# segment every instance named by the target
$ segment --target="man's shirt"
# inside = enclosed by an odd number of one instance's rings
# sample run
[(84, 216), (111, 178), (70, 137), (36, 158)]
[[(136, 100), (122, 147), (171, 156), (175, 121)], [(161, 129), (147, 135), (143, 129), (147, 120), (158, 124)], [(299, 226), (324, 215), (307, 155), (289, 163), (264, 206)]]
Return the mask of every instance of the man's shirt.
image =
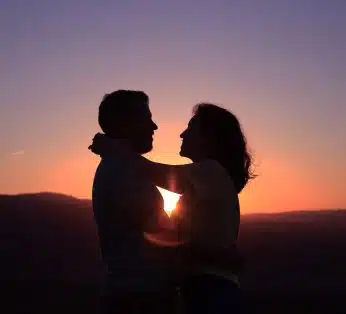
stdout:
[(156, 291), (161, 290), (167, 284), (169, 275), (169, 257), (163, 248), (155, 247), (144, 239), (143, 235), (151, 221), (155, 222), (158, 213), (163, 210), (163, 200), (161, 194), (152, 182), (137, 175), (135, 169), (126, 163), (126, 160), (118, 160), (114, 157), (104, 157), (97, 168), (94, 180), (92, 194), (94, 215), (98, 231), (102, 260), (106, 264), (108, 272), (104, 289), (105, 295), (120, 292)]

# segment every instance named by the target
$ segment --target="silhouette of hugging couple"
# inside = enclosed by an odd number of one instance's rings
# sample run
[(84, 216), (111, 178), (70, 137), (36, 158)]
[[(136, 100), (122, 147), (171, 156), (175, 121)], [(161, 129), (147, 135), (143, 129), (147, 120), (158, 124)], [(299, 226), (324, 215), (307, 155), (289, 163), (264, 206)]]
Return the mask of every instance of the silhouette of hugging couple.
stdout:
[[(103, 133), (96, 134), (89, 149), (102, 158), (95, 173), (92, 196), (94, 215), (98, 232), (102, 259), (107, 267), (101, 297), (101, 313), (108, 313), (219, 313), (240, 313), (239, 274), (241, 263), (236, 247), (240, 216), (238, 195), (253, 176), (251, 172), (252, 160), (238, 119), (229, 111), (213, 104), (203, 103), (194, 107), (193, 115), (181, 137), (182, 141), (180, 155), (192, 160), (192, 164), (170, 165), (153, 162), (141, 156), (152, 149), (153, 136), (158, 127), (153, 121), (149, 107), (149, 97), (142, 91), (118, 90), (104, 96), (100, 105), (98, 120)], [(177, 207), (170, 217), (165, 213), (162, 197), (156, 186), (181, 194)]]

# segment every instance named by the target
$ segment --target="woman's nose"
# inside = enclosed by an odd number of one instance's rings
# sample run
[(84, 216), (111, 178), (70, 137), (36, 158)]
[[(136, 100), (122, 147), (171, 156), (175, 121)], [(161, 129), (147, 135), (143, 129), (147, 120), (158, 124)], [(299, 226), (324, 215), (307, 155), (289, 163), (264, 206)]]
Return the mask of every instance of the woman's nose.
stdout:
[(153, 121), (152, 122), (153, 130), (157, 130), (158, 128), (157, 124)]

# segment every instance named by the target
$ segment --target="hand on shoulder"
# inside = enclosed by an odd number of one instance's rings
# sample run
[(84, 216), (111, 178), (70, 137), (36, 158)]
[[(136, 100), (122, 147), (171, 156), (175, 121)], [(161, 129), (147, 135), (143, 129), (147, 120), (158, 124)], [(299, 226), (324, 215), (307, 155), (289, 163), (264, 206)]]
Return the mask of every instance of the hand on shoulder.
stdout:
[(95, 154), (102, 156), (108, 154), (120, 155), (125, 154), (129, 154), (129, 150), (126, 142), (120, 139), (115, 139), (111, 138), (105, 134), (101, 133), (97, 133), (94, 137), (92, 141), (92, 144), (87, 148), (90, 150)]

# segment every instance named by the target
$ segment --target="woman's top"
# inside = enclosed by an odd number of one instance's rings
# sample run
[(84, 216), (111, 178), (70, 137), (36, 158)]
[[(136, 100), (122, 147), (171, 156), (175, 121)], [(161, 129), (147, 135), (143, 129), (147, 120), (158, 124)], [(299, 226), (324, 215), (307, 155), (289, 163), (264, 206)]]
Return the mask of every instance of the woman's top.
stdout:
[(234, 184), (227, 170), (217, 162), (212, 160), (197, 163), (192, 169), (188, 176), (189, 186), (185, 191), (171, 217), (175, 222), (178, 227), (178, 231), (182, 239), (186, 240), (186, 244), (181, 247), (181, 256), (189, 259), (192, 264), (190, 268), (199, 273), (212, 274), (225, 277), (237, 282), (237, 274), (240, 262), (236, 248), (240, 219), (239, 199), (235, 189)]

